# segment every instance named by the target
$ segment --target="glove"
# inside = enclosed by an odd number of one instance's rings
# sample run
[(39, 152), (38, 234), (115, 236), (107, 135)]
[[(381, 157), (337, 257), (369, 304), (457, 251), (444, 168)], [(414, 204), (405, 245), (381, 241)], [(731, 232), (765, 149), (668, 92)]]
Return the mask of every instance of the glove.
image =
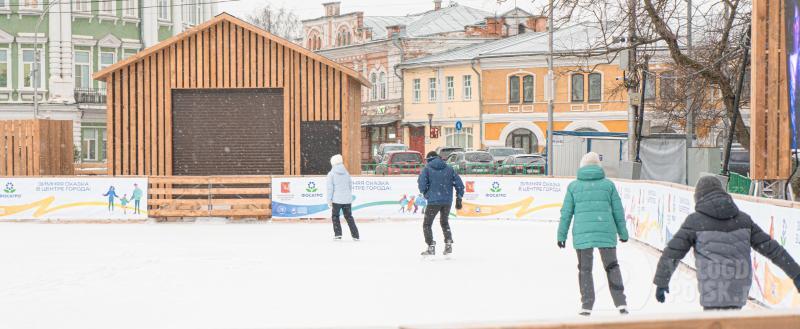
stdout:
[(457, 198), (456, 201), (456, 208), (457, 210), (461, 210), (463, 207), (462, 200), (461, 198)]
[(620, 239), (618, 240), (622, 243), (624, 243), (628, 242), (628, 239)]
[(560, 249), (564, 249), (566, 246), (566, 242), (564, 241), (558, 241), (557, 244)]
[(794, 283), (796, 287), (798, 290), (799, 293), (800, 291), (800, 275), (799, 275), (794, 279)]
[(666, 294), (669, 293), (669, 288), (667, 287), (668, 288), (657, 287), (656, 294), (656, 300), (660, 303), (664, 303), (665, 301)]

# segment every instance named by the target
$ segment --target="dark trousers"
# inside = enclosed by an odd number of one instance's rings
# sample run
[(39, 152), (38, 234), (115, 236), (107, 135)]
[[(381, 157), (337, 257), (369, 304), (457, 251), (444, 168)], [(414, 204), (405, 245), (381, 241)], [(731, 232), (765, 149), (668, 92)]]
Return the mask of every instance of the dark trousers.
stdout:
[(138, 200), (134, 200), (135, 208), (135, 214), (140, 214), (140, 200), (136, 199)]
[[(614, 304), (618, 307), (626, 305), (626, 298), (621, 273), (616, 255), (616, 248), (598, 248), (599, 250), (603, 265), (607, 275), (609, 287)], [(594, 248), (577, 250), (579, 275), (579, 282), (582, 304), (582, 308), (586, 310), (592, 310), (595, 299), (595, 293), (592, 273)]]
[(340, 213), (343, 213), (351, 234), (352, 238), (359, 238), (359, 234), (352, 212), (351, 204), (342, 204), (332, 203), (332, 219), (335, 236), (340, 237), (342, 234), (342, 230), (340, 222)]
[(449, 224), (449, 214), (451, 209), (451, 205), (428, 205), (425, 209), (424, 213), (425, 215), (423, 225), (423, 229), (426, 245), (435, 245), (435, 241), (433, 239), (432, 229), (433, 221), (438, 213), (440, 216), (440, 222), (443, 233), (445, 239), (445, 243), (451, 243), (453, 242), (451, 230)]

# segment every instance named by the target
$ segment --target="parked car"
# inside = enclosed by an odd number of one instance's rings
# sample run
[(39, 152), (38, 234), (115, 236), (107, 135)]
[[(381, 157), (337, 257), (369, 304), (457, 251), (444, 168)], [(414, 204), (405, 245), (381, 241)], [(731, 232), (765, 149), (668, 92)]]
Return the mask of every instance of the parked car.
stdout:
[(747, 177), (750, 170), (750, 155), (748, 150), (742, 149), (735, 149), (731, 151), (729, 163), (729, 171), (742, 175)]
[(499, 164), (506, 160), (506, 158), (512, 155), (519, 154), (523, 153), (521, 149), (514, 148), (510, 147), (490, 147), (485, 150), (492, 155), (495, 163)]
[(376, 164), (383, 162), (385, 155), (391, 152), (402, 151), (407, 151), (410, 149), (407, 145), (395, 143), (385, 143), (378, 146), (377, 152), (373, 160), (374, 160)]
[(447, 161), (458, 173), (465, 174), (489, 174), (495, 172), (495, 168), (494, 159), (489, 152), (482, 151), (472, 151), (468, 152), (457, 152), (450, 154)]
[(507, 157), (498, 170), (498, 174), (507, 175), (541, 174), (545, 172), (546, 164), (546, 158), (539, 154), (517, 154)]
[(384, 156), (385, 160), (377, 165), (376, 170), (376, 175), (389, 175), (412, 174), (419, 174), (424, 166), (424, 162), (422, 154), (416, 151), (396, 151), (388, 153)]
[(457, 152), (462, 152), (466, 151), (463, 148), (459, 147), (437, 147), (436, 152), (440, 157), (441, 158), (446, 161), (452, 153)]

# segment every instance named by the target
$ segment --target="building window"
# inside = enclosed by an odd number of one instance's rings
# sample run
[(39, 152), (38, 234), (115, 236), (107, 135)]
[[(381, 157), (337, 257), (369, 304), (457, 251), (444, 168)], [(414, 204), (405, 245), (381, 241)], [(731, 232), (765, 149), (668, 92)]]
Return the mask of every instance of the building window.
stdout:
[(421, 80), (419, 79), (414, 79), (413, 82), (412, 92), (413, 96), (413, 102), (418, 103), (421, 101)]
[(453, 76), (449, 76), (447, 77), (446, 78), (446, 92), (447, 100), (450, 101), (454, 100), (455, 97), (454, 78)]
[[(533, 75), (525, 75), (523, 76), (515, 75), (509, 77), (508, 81), (509, 99), (510, 104), (519, 104), (522, 96), (522, 102), (527, 103), (533, 103), (534, 99), (534, 79)], [(520, 95), (521, 90), (523, 95)]]
[(111, 16), (115, 16), (115, 2), (117, 1), (100, 1), (102, 2), (98, 2), (99, 9), (99, 13), (102, 15)]
[(660, 81), (660, 90), (659, 95), (662, 100), (669, 101), (676, 99), (675, 90), (674, 80), (672, 72), (665, 72), (661, 74)]
[(121, 59), (125, 59), (137, 53), (139, 51), (135, 49), (123, 49), (123, 51)]
[(446, 145), (448, 147), (458, 147), (466, 149), (464, 150), (469, 150), (473, 149), (473, 132), (472, 128), (462, 128), (462, 132), (457, 132), (454, 127), (445, 127)]
[(183, 5), (183, 11), (184, 9), (183, 17), (186, 22), (191, 25), (197, 24), (198, 20), (198, 9), (197, 0), (186, 0)]
[[(42, 65), (43, 59), (40, 52), (40, 57), (38, 63), (38, 67), (36, 70), (34, 67), (34, 55), (35, 51), (32, 49), (22, 49), (21, 51), (22, 55), (20, 59), (21, 61), (21, 72), (22, 76), (21, 78), (22, 82), (21, 84), (22, 88), (34, 88), (34, 79), (36, 82), (36, 86), (41, 88), (44, 75), (43, 70), (39, 69)], [(34, 71), (37, 73), (37, 77), (35, 79), (32, 74)]]
[(380, 99), (384, 100), (387, 99), (387, 95), (388, 91), (386, 74), (382, 71), (379, 76), (380, 95)]
[(8, 79), (9, 75), (9, 49), (0, 49), (0, 88), (9, 88), (9, 83)]
[(5, 10), (10, 10), (9, 2), (11, 2), (8, 0), (0, 0), (0, 9)]
[(125, 17), (138, 17), (138, 1), (136, 0), (125, 0), (124, 3), (124, 10), (123, 12)]
[(90, 51), (75, 51), (74, 55), (75, 67), (75, 84), (76, 88), (88, 89), (91, 88), (91, 72)]
[(106, 128), (99, 125), (97, 126), (83, 126), (81, 130), (81, 160), (89, 162), (101, 162), (106, 160)]
[(531, 75), (527, 75), (523, 77), (523, 102), (526, 103), (533, 103), (534, 101), (534, 77)]
[(73, 2), (73, 11), (83, 13), (87, 14), (91, 14), (91, 0), (77, 0)]
[(313, 51), (314, 51), (318, 50), (322, 48), (322, 41), (321, 37), (318, 32), (315, 30), (311, 32), (307, 38), (307, 48)]
[(370, 100), (376, 100), (378, 96), (378, 91), (379, 87), (377, 83), (377, 74), (373, 72), (370, 76), (370, 81), (372, 85), (371, 92), (371, 96)]
[[(100, 62), (99, 69), (101, 70), (111, 65), (115, 62), (115, 53), (111, 52), (100, 52)], [(100, 89), (105, 89), (105, 82), (100, 81), (98, 85), (102, 88)]]
[(429, 101), (434, 102), (437, 100), (437, 79), (435, 78), (429, 78)]
[(584, 75), (579, 73), (571, 75), (571, 102), (584, 102)]
[(509, 78), (509, 103), (519, 103), (520, 99), (520, 77), (518, 76), (512, 76), (510, 77)]
[(602, 102), (602, 75), (599, 73), (592, 73), (588, 75), (589, 91), (589, 102)]
[(468, 101), (472, 99), (472, 82), (471, 75), (466, 75), (464, 76), (463, 77), (463, 99)]
[(652, 75), (648, 74), (646, 75), (645, 86), (645, 91), (644, 96), (645, 100), (654, 100), (656, 97), (656, 83), (655, 79)]
[(342, 28), (338, 33), (337, 35), (336, 44), (338, 46), (347, 46), (351, 44), (351, 34), (346, 28)]
[(169, 21), (170, 19), (170, 1), (168, 0), (159, 0), (158, 3), (158, 17), (160, 20)]

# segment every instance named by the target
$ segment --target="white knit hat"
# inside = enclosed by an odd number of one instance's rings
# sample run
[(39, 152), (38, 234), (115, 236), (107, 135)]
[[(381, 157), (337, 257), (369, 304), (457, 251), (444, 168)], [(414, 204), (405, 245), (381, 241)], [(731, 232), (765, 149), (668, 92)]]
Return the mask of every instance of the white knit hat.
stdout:
[(589, 152), (583, 156), (581, 160), (580, 165), (581, 168), (586, 166), (593, 165), (600, 165), (601, 163), (600, 157), (597, 153), (593, 152)]
[(333, 156), (332, 156), (330, 160), (331, 165), (334, 166), (338, 165), (339, 164), (343, 164), (343, 159), (342, 155), (338, 154), (337, 154)]

